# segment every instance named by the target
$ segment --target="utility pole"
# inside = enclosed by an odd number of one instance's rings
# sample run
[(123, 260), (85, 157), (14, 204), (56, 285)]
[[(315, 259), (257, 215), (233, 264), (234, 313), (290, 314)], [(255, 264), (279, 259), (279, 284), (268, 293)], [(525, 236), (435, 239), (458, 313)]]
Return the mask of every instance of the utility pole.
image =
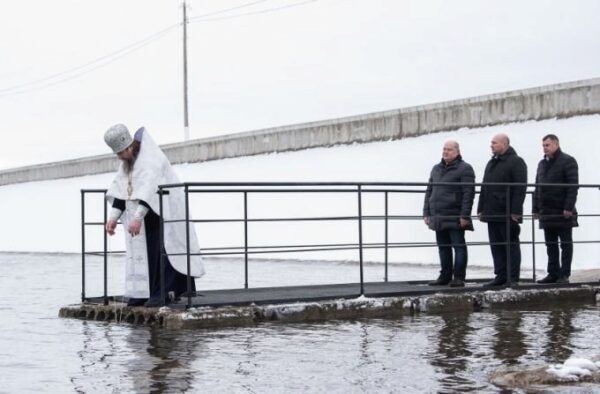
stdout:
[(183, 0), (183, 85), (183, 89), (184, 95), (183, 99), (184, 107), (184, 141), (188, 141), (190, 137), (189, 132), (188, 105), (188, 92), (187, 69), (187, 25), (188, 21), (187, 19), (186, 0)]

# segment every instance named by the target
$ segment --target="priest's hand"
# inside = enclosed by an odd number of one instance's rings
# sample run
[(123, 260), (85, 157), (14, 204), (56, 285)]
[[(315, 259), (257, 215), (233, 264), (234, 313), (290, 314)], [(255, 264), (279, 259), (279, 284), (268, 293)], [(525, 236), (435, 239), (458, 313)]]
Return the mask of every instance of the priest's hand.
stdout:
[(106, 232), (110, 235), (114, 235), (115, 233), (115, 229), (117, 225), (117, 221), (113, 219), (109, 219), (106, 224), (105, 228)]
[(128, 228), (128, 232), (133, 236), (139, 235), (141, 227), (141, 221), (136, 219), (134, 219), (130, 221)]

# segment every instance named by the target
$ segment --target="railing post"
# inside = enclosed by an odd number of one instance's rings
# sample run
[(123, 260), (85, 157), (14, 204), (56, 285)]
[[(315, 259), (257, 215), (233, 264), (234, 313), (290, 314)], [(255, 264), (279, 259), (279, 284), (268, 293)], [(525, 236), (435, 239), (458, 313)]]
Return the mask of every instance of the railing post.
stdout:
[(248, 289), (248, 216), (247, 197), (247, 193), (245, 190), (243, 194), (244, 196), (244, 266), (245, 278), (244, 285), (245, 289)]
[(85, 292), (85, 252), (86, 254), (85, 247), (85, 228), (86, 230), (85, 223), (85, 191), (81, 189), (81, 231), (82, 263), (81, 294), (81, 299), (82, 303), (85, 302), (86, 295)]
[(384, 212), (385, 217), (384, 221), (385, 225), (384, 235), (385, 239), (385, 247), (384, 251), (385, 255), (384, 258), (385, 268), (384, 281), (388, 283), (388, 191), (385, 191), (385, 198), (384, 202), (385, 202), (384, 206), (385, 214)]
[(165, 263), (164, 259), (166, 251), (164, 247), (164, 220), (163, 197), (163, 189), (159, 185), (159, 245), (159, 249), (160, 253), (159, 256), (160, 278), (160, 289), (161, 305), (164, 306), (166, 301), (165, 286)]
[(510, 185), (507, 185), (506, 188), (506, 276), (507, 274), (506, 281), (507, 285), (511, 285), (511, 254), (510, 256), (511, 248), (511, 225), (512, 219), (510, 211)]
[(363, 259), (363, 255), (362, 218), (362, 187), (359, 183), (358, 188), (358, 224), (359, 246), (359, 253), (360, 275), (360, 295), (364, 295), (364, 282)]
[(535, 238), (535, 218), (533, 214), (532, 215), (532, 255), (533, 273), (532, 278), (533, 276), (533, 281), (535, 284), (536, 280), (536, 253), (535, 249), (536, 245)]
[(187, 268), (186, 272), (187, 276), (187, 306), (189, 309), (192, 305), (191, 284), (192, 278), (190, 274), (191, 270), (190, 241), (189, 220), (189, 202), (188, 185), (186, 184), (184, 189), (185, 193), (185, 212), (186, 234), (186, 246)]
[(108, 245), (107, 238), (108, 236), (105, 228), (107, 221), (107, 211), (106, 190), (103, 194), (103, 207), (104, 205), (103, 214), (103, 221), (104, 225), (103, 230), (103, 268), (104, 274), (103, 281), (103, 288), (104, 292), (103, 297), (103, 301), (104, 305), (108, 305), (107, 284), (107, 262), (108, 258), (107, 249), (107, 243)]

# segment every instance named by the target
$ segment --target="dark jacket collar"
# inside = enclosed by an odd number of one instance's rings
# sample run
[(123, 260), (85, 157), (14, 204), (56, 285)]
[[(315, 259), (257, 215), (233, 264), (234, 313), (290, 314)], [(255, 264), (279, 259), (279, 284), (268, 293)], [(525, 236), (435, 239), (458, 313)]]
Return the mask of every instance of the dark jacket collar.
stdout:
[(551, 158), (546, 155), (544, 155), (544, 159), (547, 161), (555, 161), (561, 154), (562, 156), (562, 152), (560, 148), (558, 148), (558, 149), (555, 153), (554, 157)]
[(495, 155), (494, 154), (493, 159), (504, 160), (510, 156), (512, 155), (516, 155), (517, 154), (513, 147), (511, 146), (508, 147), (508, 148), (503, 154), (499, 155)]
[(443, 167), (450, 167), (458, 165), (462, 160), (462, 156), (460, 155), (458, 155), (454, 160), (446, 164), (446, 163), (443, 158), (441, 159), (440, 164)]

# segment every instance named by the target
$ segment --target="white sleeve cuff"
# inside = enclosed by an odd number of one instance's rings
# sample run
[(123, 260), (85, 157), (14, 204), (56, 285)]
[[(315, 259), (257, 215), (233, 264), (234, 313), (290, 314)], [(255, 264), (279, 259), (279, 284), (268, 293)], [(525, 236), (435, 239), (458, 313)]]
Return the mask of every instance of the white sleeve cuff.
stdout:
[(121, 216), (123, 212), (123, 211), (114, 207), (113, 207), (110, 212), (108, 218), (110, 220), (118, 221), (118, 220)]
[(134, 214), (134, 219), (139, 221), (143, 220), (143, 219), (149, 210), (149, 208), (141, 204), (139, 204)]

